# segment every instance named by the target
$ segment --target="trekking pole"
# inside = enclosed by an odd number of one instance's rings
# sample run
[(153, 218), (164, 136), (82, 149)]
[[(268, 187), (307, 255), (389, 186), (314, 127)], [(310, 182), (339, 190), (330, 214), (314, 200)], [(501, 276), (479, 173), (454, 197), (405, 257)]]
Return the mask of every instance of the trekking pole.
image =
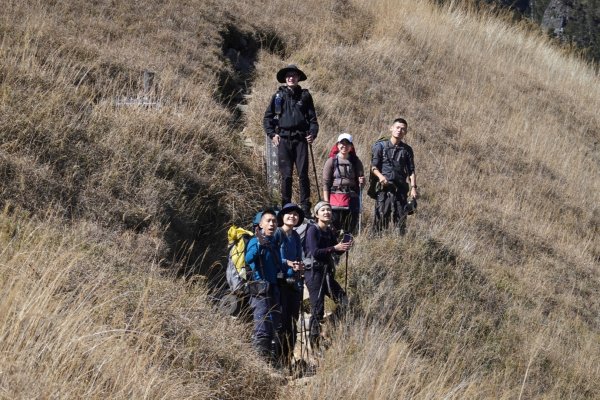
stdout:
[[(325, 266), (317, 298), (317, 301), (321, 302), (321, 296), (325, 283), (329, 288), (329, 281), (327, 273), (327, 266)], [(311, 319), (309, 323), (309, 330), (310, 328), (309, 336), (309, 340), (312, 335), (313, 330), (311, 328), (311, 323), (319, 324), (318, 326), (319, 338), (321, 333), (320, 322), (314, 318), (314, 314), (311, 314)], [(311, 344), (311, 348), (313, 355), (316, 354), (315, 350), (316, 349), (312, 348), (312, 342)], [(311, 312), (315, 312), (314, 311), (311, 304)], [(330, 295), (332, 296), (331, 290), (329, 290)], [(324, 301), (325, 295), (323, 295), (323, 303)]]
[[(304, 278), (303, 274), (301, 278), (302, 286), (302, 291), (300, 309), (300, 318), (301, 323), (300, 328), (300, 350), (301, 352), (300, 359), (303, 364), (305, 362), (304, 357), (304, 347), (306, 347), (305, 343), (306, 337), (305, 319), (304, 312)], [(308, 347), (307, 350), (307, 357), (308, 355)], [(301, 367), (304, 368), (304, 366)]]
[(346, 251), (345, 256), (345, 285), (344, 290), (347, 295), (348, 274), (348, 251)]
[(318, 179), (314, 157), (312, 148), (312, 144), (309, 143), (309, 150), (313, 167), (313, 171), (315, 176), (315, 182), (317, 190), (317, 193), (319, 201), (323, 200), (321, 198), (320, 187), (319, 189)]
[(362, 209), (363, 203), (362, 205), (363, 199), (363, 187), (359, 185), (359, 212), (358, 231), (360, 235), (362, 233), (361, 229), (362, 221)]

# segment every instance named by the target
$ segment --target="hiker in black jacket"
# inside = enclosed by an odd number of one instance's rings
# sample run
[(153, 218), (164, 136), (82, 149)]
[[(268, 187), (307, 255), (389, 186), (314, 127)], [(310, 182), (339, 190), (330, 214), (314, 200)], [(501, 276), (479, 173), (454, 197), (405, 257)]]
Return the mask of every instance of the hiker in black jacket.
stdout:
[(264, 130), (274, 145), (278, 147), (278, 164), (281, 181), (281, 201), (282, 207), (292, 201), (293, 166), (295, 164), (299, 177), (300, 199), (299, 203), (306, 216), (310, 216), (309, 147), (317, 136), (319, 127), (312, 97), (307, 89), (302, 89), (298, 83), (307, 79), (306, 75), (296, 65), (289, 65), (279, 71), (276, 76), (279, 83), (284, 83), (273, 96), (265, 113), (263, 121)]
[(306, 233), (304, 246), (305, 260), (305, 283), (308, 289), (311, 307), (310, 332), (310, 341), (312, 346), (319, 346), (321, 329), (320, 324), (324, 322), (325, 296), (329, 296), (337, 305), (334, 317), (339, 317), (348, 304), (346, 293), (335, 279), (335, 267), (334, 254), (340, 256), (351, 248), (353, 244), (351, 240), (347, 242), (338, 242), (335, 231), (331, 228), (332, 218), (332, 210), (329, 202), (321, 201), (315, 205), (314, 212), (317, 223), (308, 227)]
[(400, 234), (404, 234), (406, 229), (406, 209), (409, 194), (414, 200), (418, 197), (415, 169), (413, 148), (402, 141), (407, 133), (407, 121), (402, 118), (396, 118), (390, 127), (391, 135), (389, 140), (379, 141), (373, 146), (372, 155), (371, 170), (378, 180), (374, 222), (375, 232), (388, 227), (390, 219), (398, 229)]

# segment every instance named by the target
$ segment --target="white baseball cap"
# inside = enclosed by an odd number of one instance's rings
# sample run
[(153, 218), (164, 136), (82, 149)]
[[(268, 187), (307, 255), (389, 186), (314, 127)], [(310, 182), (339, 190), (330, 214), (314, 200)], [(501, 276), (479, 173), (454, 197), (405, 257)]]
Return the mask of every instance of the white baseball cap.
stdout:
[(347, 140), (351, 143), (353, 143), (353, 140), (352, 135), (351, 135), (348, 133), (341, 133), (338, 137), (337, 141), (338, 143), (345, 139), (346, 140)]

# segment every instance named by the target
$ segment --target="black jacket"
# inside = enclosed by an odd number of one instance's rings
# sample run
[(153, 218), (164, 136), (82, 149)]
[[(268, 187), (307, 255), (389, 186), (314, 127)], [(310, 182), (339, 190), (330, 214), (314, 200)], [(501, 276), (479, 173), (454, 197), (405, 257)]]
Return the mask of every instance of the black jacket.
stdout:
[[(265, 113), (263, 121), (263, 126), (266, 134), (271, 138), (278, 133), (283, 137), (289, 136), (290, 133), (301, 132), (307, 135), (311, 135), (316, 138), (319, 128), (315, 109), (312, 97), (307, 89), (302, 89), (299, 85), (291, 89), (284, 85), (279, 87), (278, 91), (273, 95)], [(282, 97), (280, 110), (277, 109), (276, 103), (276, 99), (278, 95)]]
[(373, 146), (372, 161), (372, 166), (374, 166), (390, 181), (397, 183), (405, 183), (407, 178), (415, 172), (414, 155), (412, 147), (403, 142), (393, 145), (389, 139), (385, 141), (378, 142)]

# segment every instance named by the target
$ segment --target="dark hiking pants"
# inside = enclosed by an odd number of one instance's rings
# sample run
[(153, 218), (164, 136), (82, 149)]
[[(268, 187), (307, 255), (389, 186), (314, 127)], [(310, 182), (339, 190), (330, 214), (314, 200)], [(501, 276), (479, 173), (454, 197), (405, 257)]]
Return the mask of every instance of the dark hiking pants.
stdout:
[[(311, 316), (309, 324), (311, 344), (318, 340), (320, 333), (320, 323), (323, 319), (324, 313), (325, 295), (329, 296), (337, 306), (336, 313), (340, 313), (347, 304), (347, 298), (346, 294), (342, 288), (334, 278), (333, 274), (330, 272), (325, 273), (323, 267), (315, 267), (305, 272), (305, 283), (308, 289), (311, 308)], [(328, 280), (326, 275), (330, 275)]]
[(401, 183), (396, 185), (390, 185), (377, 193), (374, 221), (374, 231), (378, 232), (387, 229), (391, 221), (397, 228), (400, 234), (404, 234), (406, 230), (406, 219), (405, 206), (407, 205), (408, 191), (408, 183)]
[(332, 225), (338, 232), (342, 230), (346, 233), (356, 234), (359, 217), (359, 212), (354, 212), (349, 210), (337, 209), (332, 210)]
[(280, 288), (281, 294), (281, 307), (282, 311), (281, 320), (281, 329), (279, 335), (281, 346), (281, 355), (284, 362), (289, 362), (292, 358), (297, 336), (297, 323), (299, 316), (303, 293), (295, 287), (285, 284)]
[(310, 207), (310, 193), (308, 144), (304, 138), (296, 135), (293, 140), (288, 137), (281, 137), (278, 147), (278, 164), (280, 173), (282, 206), (288, 203), (292, 202), (293, 169), (295, 164), (299, 177), (300, 205), (306, 207)]
[(251, 296), (250, 304), (253, 311), (253, 320), (254, 324), (253, 337), (253, 346), (261, 356), (268, 360), (273, 360), (274, 355), (273, 350), (272, 341), (277, 339), (276, 331), (279, 329), (280, 323), (281, 311), (279, 301), (280, 294), (277, 286), (272, 284), (269, 289), (269, 295)]

